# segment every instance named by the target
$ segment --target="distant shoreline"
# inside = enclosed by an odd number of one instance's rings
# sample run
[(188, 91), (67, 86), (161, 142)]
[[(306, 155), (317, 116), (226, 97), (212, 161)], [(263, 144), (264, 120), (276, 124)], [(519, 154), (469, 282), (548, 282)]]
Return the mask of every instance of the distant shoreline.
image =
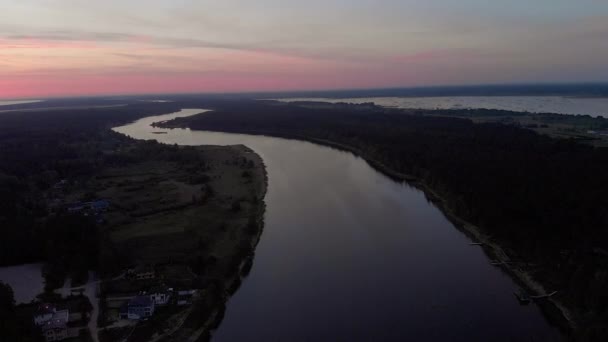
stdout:
[(324, 96), (269, 98), (263, 101), (276, 101), (281, 103), (300, 104), (308, 103), (318, 105), (326, 104), (333, 105), (345, 103), (354, 105), (373, 104), (386, 108), (406, 110), (494, 110), (534, 114), (550, 114), (599, 117), (608, 117), (608, 95), (582, 95), (576, 94), (554, 95), (453, 95), (441, 95), (430, 96), (409, 96), (391, 95), (339, 97), (325, 97)]

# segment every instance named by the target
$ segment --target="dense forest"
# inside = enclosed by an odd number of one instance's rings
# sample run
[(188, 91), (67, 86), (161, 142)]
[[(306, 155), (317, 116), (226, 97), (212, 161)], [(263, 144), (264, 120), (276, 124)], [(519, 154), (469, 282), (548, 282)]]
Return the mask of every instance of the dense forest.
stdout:
[(467, 119), (405, 114), (397, 110), (386, 110), (370, 104), (358, 105), (339, 105), (316, 108), (299, 105), (260, 101), (255, 103), (237, 102), (218, 107), (216, 111), (188, 118), (179, 118), (165, 125), (172, 126), (187, 126), (193, 129), (260, 134), (303, 139), (342, 146), (363, 156), (375, 166), (387, 171), (405, 174), (439, 195), (444, 201), (446, 208), (460, 218), (479, 226), (509, 250), (512, 258), (527, 263), (530, 272), (548, 288), (559, 290), (559, 299), (577, 313), (576, 321), (581, 325), (578, 338), (590, 340), (608, 336), (605, 325), (608, 314), (608, 203), (608, 149), (589, 146), (570, 140), (554, 139), (520, 127), (495, 123), (474, 123)]
[(17, 313), (13, 291), (10, 286), (0, 281), (0, 341), (17, 341), (30, 342), (45, 341), (32, 327), (33, 323), (31, 319), (22, 317)]
[[(88, 108), (79, 107), (48, 109), (41, 103), (39, 109), (0, 113), (0, 266), (42, 262), (46, 291), (35, 300), (55, 302), (61, 300), (52, 290), (62, 286), (68, 277), (74, 287), (85, 283), (90, 271), (95, 271), (103, 279), (102, 294), (109, 289), (105, 285), (128, 267), (135, 269), (151, 265), (154, 272), (167, 272), (143, 284), (146, 291), (155, 284), (186, 287), (204, 291), (205, 297), (183, 316), (188, 326), (198, 329), (224, 304), (228, 290), (235, 291), (240, 283), (241, 264), (252, 255), (262, 226), (263, 204), (260, 200), (265, 190), (263, 163), (246, 158), (250, 153), (240, 148), (203, 148), (162, 144), (153, 140), (141, 141), (114, 132), (110, 128), (148, 116), (172, 113), (187, 105), (183, 103), (140, 103), (134, 102), (123, 106)], [(16, 305), (12, 289), (0, 281), (0, 341), (39, 341), (39, 330), (32, 325), (32, 305)], [(155, 226), (165, 229), (160, 240), (159, 228), (151, 235), (142, 234), (134, 238), (114, 239), (112, 235), (121, 228), (136, 226), (144, 231), (160, 217), (165, 220)], [(131, 294), (131, 285), (141, 288), (142, 283), (125, 275), (110, 293)], [(153, 334), (167, 316), (159, 315), (156, 320), (128, 338), (137, 340), (139, 335)], [(100, 323), (115, 314), (102, 309)], [(106, 209), (96, 210), (91, 203), (105, 202)], [(238, 186), (215, 186), (227, 179)], [(180, 225), (184, 227), (182, 233), (171, 229)], [(206, 172), (215, 172), (215, 183)], [(218, 229), (205, 229), (212, 224)]]
[[(91, 175), (102, 165), (125, 161), (125, 153), (117, 153), (133, 143), (130, 139), (107, 129), (114, 125), (131, 121), (142, 117), (167, 113), (177, 109), (173, 104), (134, 104), (123, 107), (29, 112), (9, 112), (0, 114), (0, 213), (0, 265), (7, 265), (46, 260), (50, 261), (48, 274), (57, 275), (57, 282), (61, 281), (65, 273), (76, 270), (82, 272), (95, 266), (97, 245), (94, 222), (89, 218), (78, 216), (60, 215), (45, 220), (49, 212), (55, 185), (64, 180), (77, 184)], [(82, 226), (91, 228), (83, 231)], [(78, 264), (70, 265), (67, 260)]]

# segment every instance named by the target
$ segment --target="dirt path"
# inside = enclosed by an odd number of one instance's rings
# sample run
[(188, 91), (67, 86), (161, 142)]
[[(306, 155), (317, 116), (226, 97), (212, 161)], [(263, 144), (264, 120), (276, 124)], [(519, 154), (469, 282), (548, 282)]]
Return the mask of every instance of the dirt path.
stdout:
[(82, 294), (88, 298), (92, 306), (91, 316), (87, 327), (88, 327), (94, 342), (99, 342), (97, 322), (99, 313), (99, 301), (97, 297), (98, 290), (100, 279), (99, 281), (95, 272), (89, 271), (88, 277), (88, 281), (85, 285), (77, 287), (71, 287), (72, 282), (69, 277), (64, 284), (64, 286), (56, 291), (64, 298), (70, 296), (73, 290), (84, 290)]
[(99, 299), (97, 298), (99, 283), (97, 276), (94, 272), (89, 272), (89, 280), (85, 286), (84, 295), (88, 297), (89, 301), (91, 302), (92, 308), (91, 316), (88, 325), (88, 327), (94, 342), (99, 342), (98, 335), (98, 329), (97, 324), (99, 313)]

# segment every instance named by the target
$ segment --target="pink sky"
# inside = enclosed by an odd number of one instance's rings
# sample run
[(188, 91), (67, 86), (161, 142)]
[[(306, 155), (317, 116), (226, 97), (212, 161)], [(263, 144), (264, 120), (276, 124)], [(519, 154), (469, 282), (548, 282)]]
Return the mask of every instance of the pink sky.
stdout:
[(608, 2), (556, 0), (531, 4), (524, 0), (513, 0), (506, 5), (477, 0), (446, 0), (442, 1), (386, 0), (322, 1), (262, 0), (258, 2), (239, 0), (211, 0), (202, 2), (157, 0), (87, 2), (76, 0), (51, 1), (37, 0), (5, 0), (0, 16), (0, 99), (82, 95), (153, 93), (266, 91), (528, 82), (585, 82), (608, 81)]
[(324, 57), (306, 56), (270, 51), (243, 50), (219, 48), (164, 49), (145, 41), (130, 41), (119, 46), (83, 41), (52, 41), (27, 38), (0, 41), (0, 50), (11, 51), (17, 56), (10, 65), (13, 71), (5, 71), (0, 86), (1, 98), (48, 97), (71, 95), (155, 93), (260, 91), (373, 87), (397, 86), (407, 84), (424, 84), (432, 80), (432, 71), (422, 76), (416, 71), (423, 63), (460, 59), (467, 56), (461, 53), (435, 50), (411, 55), (390, 56), (382, 60), (333, 59)]

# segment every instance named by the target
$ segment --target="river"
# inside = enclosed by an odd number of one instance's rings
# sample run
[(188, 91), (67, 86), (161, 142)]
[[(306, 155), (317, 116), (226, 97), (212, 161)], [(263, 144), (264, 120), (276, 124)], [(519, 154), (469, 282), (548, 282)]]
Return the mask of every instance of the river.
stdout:
[(28, 303), (36, 299), (36, 296), (44, 292), (44, 280), (42, 273), (43, 263), (35, 263), (33, 264), (26, 264), (4, 267), (0, 267), (0, 281), (10, 285), (13, 291), (16, 304)]
[(560, 339), (558, 330), (549, 324), (536, 305), (520, 306), (513, 294), (518, 288), (509, 276), (490, 264), (489, 258), (462, 233), (417, 189), (389, 179), (352, 154), (306, 142), (259, 136), (217, 133), (184, 129), (169, 130), (149, 127), (152, 122), (204, 112), (196, 109), (187, 109), (173, 114), (146, 118), (114, 130), (139, 139), (154, 139), (165, 143), (185, 145), (220, 145), (243, 144), (255, 150), (265, 161), (269, 179), (264, 233), (257, 248), (253, 268), (241, 287), (229, 301), (224, 320), (213, 336), (213, 341), (317, 341), (321, 340), (366, 341), (376, 340), (391, 341), (551, 341)]
[(0, 107), (3, 106), (13, 105), (22, 104), (32, 103), (41, 102), (41, 100), (0, 100)]

